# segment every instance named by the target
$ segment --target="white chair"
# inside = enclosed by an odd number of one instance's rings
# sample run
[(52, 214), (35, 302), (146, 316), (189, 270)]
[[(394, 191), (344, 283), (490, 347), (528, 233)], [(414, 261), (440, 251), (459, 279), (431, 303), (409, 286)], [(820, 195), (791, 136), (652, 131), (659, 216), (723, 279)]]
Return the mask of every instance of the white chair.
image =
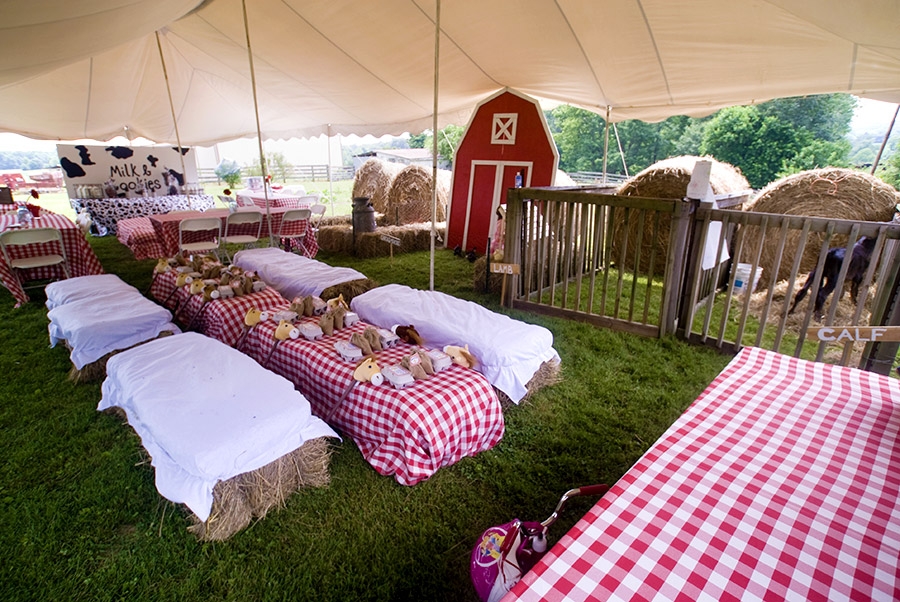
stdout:
[(314, 205), (318, 203), (322, 195), (318, 193), (313, 193), (311, 194), (305, 194), (298, 197), (296, 204), (297, 208), (310, 208)]
[(179, 224), (179, 251), (183, 257), (187, 258), (194, 254), (206, 252), (214, 254), (218, 259), (219, 240), (221, 236), (221, 220), (217, 217), (201, 217), (183, 219)]
[[(289, 252), (294, 248), (305, 250), (304, 242), (310, 227), (311, 209), (291, 209), (284, 212), (277, 235), (279, 240), (284, 241), (284, 249)], [(291, 244), (294, 241), (298, 242), (296, 248)], [(307, 222), (304, 229), (301, 222)]]
[[(36, 268), (60, 266), (66, 278), (71, 278), (64, 245), (60, 231), (55, 228), (38, 228), (24, 229), (8, 230), (0, 233), (0, 244), (5, 262), (14, 272)], [(43, 254), (33, 254), (39, 249), (27, 250), (20, 248), (29, 245), (45, 245), (40, 250)], [(21, 283), (29, 280), (23, 273), (17, 272)], [(49, 251), (51, 243), (54, 243), (55, 249)], [(20, 249), (14, 250), (15, 246)]]
[(311, 215), (310, 228), (309, 230), (314, 236), (318, 234), (320, 224), (326, 212), (326, 206), (323, 204), (316, 204), (310, 207)]
[(261, 235), (262, 221), (262, 213), (258, 211), (237, 211), (229, 214), (225, 220), (224, 233), (220, 239), (220, 249), (224, 254), (229, 264), (231, 261), (231, 257), (225, 245), (242, 245), (245, 249), (258, 243)]

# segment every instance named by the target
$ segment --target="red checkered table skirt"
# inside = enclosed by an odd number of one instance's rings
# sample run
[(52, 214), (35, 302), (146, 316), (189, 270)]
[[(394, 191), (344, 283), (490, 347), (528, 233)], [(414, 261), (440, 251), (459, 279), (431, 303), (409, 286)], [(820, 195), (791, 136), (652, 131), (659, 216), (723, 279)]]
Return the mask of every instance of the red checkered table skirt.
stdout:
[[(292, 381), (310, 402), (315, 415), (325, 416), (332, 412), (331, 424), (351, 437), (367, 461), (382, 475), (392, 475), (400, 484), (413, 485), (433, 475), (438, 469), (491, 448), (499, 442), (504, 432), (504, 419), (499, 399), (488, 381), (478, 372), (457, 365), (398, 391), (388, 384), (357, 383), (339, 406), (338, 402), (353, 383), (354, 362), (344, 361), (334, 348), (334, 342), (349, 339), (353, 332), (362, 332), (367, 325), (361, 322), (337, 331), (331, 336), (313, 341), (302, 339), (283, 341), (273, 351), (275, 323), (271, 320), (260, 324), (250, 331), (242, 345), (238, 347), (268, 368)], [(415, 349), (403, 342), (396, 346), (376, 353), (379, 366), (395, 364)], [(315, 322), (318, 317), (304, 319)]]
[[(39, 218), (33, 219), (28, 225), (20, 227), (33, 228), (51, 227), (60, 230), (69, 266), (71, 277), (104, 273), (100, 262), (81, 230), (68, 217), (43, 210)], [(23, 287), (23, 281), (15, 274), (0, 253), (0, 280), (12, 294), (18, 307), (30, 300)], [(55, 249), (56, 243), (41, 244), (16, 247), (11, 253), (12, 259), (34, 256), (47, 253), (58, 253), (60, 249)], [(51, 266), (26, 270), (23, 277), (27, 280), (34, 280), (66, 277), (60, 266)], [(0, 215), (0, 232), (17, 226), (17, 219), (14, 214)]]
[(117, 221), (116, 238), (131, 250), (136, 260), (165, 257), (167, 256), (164, 248), (157, 235), (152, 223), (148, 217), (135, 217)]
[(797, 359), (754, 348), (745, 348), (672, 426), (616, 484), (503, 600), (899, 600), (900, 592), (900, 381), (867, 372)]
[[(215, 209), (202, 212), (183, 212), (150, 216), (150, 220), (158, 239), (162, 244), (166, 257), (173, 257), (178, 253), (179, 233), (179, 224), (184, 219), (198, 217), (219, 217), (224, 227), (224, 221), (229, 213), (228, 209)], [(290, 226), (286, 233), (291, 236), (299, 236), (306, 232), (304, 243), (304, 255), (313, 259), (318, 251), (319, 247), (315, 234), (311, 231), (307, 232), (309, 222), (301, 220), (296, 222), (289, 222)], [(288, 207), (271, 208), (269, 212), (272, 223), (272, 233), (279, 231), (283, 214), (291, 208)], [(267, 214), (263, 210), (262, 238), (266, 239), (269, 233)], [(238, 226), (231, 234), (249, 234), (248, 226)], [(190, 242), (189, 235), (186, 241)]]
[(176, 290), (175, 281), (177, 276), (173, 270), (162, 274), (155, 274), (151, 287), (151, 295), (160, 303), (172, 310), (176, 320), (184, 326), (202, 333), (231, 346), (235, 345), (244, 328), (244, 318), (248, 310), (252, 308), (264, 310), (288, 304), (287, 300), (273, 288), (267, 288), (262, 291), (231, 298), (214, 300), (204, 303), (201, 295), (191, 295), (187, 285), (181, 287)]

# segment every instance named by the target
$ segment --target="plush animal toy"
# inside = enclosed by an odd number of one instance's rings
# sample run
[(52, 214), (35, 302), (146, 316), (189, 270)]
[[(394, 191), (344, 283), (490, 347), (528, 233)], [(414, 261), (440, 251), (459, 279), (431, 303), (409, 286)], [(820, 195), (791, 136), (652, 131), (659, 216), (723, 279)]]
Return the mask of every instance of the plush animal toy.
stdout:
[(416, 330), (414, 326), (410, 325), (406, 326), (402, 325), (394, 325), (391, 330), (402, 340), (412, 345), (416, 345), (420, 346), (424, 345), (424, 341)]
[(286, 340), (299, 338), (300, 332), (298, 328), (291, 322), (285, 320), (281, 320), (273, 333), (274, 342), (262, 365), (266, 367), (272, 355), (273, 355), (279, 344)]
[(159, 274), (165, 273), (171, 270), (171, 266), (170, 266), (167, 258), (163, 257), (159, 258), (155, 267), (154, 268), (154, 275)]
[(341, 397), (322, 418), (324, 421), (328, 422), (346, 398), (359, 382), (370, 382), (375, 385), (380, 385), (384, 382), (384, 378), (374, 356), (369, 356), (363, 358), (356, 366), (352, 374), (352, 379), (350, 384)]
[[(267, 321), (269, 316), (268, 312), (264, 312), (252, 306), (246, 313), (244, 319), (244, 327), (241, 334), (235, 344), (235, 349), (240, 349), (249, 332), (261, 322)], [(230, 290), (231, 287), (219, 287), (222, 288), (226, 288)]]
[(327, 310), (332, 311), (342, 306), (344, 309), (349, 311), (349, 306), (344, 299), (342, 294), (338, 295), (340, 296), (328, 300), (326, 303)]
[(176, 278), (176, 287), (180, 288), (193, 282), (193, 277), (186, 272), (183, 272), (178, 274)]
[(451, 357), (453, 363), (467, 368), (471, 368), (475, 366), (477, 362), (476, 358), (469, 352), (468, 344), (463, 347), (448, 345), (443, 348), (443, 352)]

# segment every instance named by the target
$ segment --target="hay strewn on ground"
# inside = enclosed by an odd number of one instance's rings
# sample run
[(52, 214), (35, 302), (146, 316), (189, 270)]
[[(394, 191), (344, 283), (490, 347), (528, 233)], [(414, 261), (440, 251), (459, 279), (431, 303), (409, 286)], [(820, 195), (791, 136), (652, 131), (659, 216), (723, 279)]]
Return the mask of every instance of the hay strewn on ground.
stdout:
[[(395, 225), (413, 224), (432, 221), (432, 170), (416, 165), (410, 165), (403, 168), (394, 178), (389, 191), (386, 206), (383, 211), (389, 223)], [(444, 170), (437, 170), (437, 222), (444, 222), (451, 189), (451, 172)]]
[(384, 213), (387, 206), (387, 200), (393, 180), (400, 172), (404, 166), (400, 164), (383, 161), (376, 159), (369, 159), (356, 171), (352, 192), (352, 197), (368, 197), (377, 212)]
[(482, 255), (476, 259), (473, 265), (473, 279), (474, 289), (478, 292), (486, 292), (489, 287), (490, 292), (495, 293), (499, 295), (502, 291), (503, 274), (490, 274), (488, 287), (486, 284), (486, 280), (487, 260), (486, 256)]
[(206, 522), (202, 522), (191, 513), (193, 524), (188, 529), (200, 539), (207, 541), (219, 541), (227, 539), (247, 526), (253, 518), (262, 519), (271, 509), (283, 507), (290, 494), (304, 487), (323, 487), (329, 483), (330, 443), (324, 438), (316, 438), (306, 442), (298, 449), (254, 471), (238, 475), (226, 481), (221, 481), (213, 488), (214, 500), (211, 513)]
[[(871, 307), (877, 291), (876, 287), (872, 285), (867, 292), (866, 300), (858, 320), (854, 320), (857, 305), (851, 301), (849, 291), (845, 290), (838, 303), (833, 323), (837, 326), (852, 325), (869, 325), (871, 317)], [(767, 329), (774, 329), (779, 326), (785, 311), (785, 299), (787, 295), (788, 310), (798, 290), (804, 285), (804, 277), (798, 279), (793, 290), (788, 293), (786, 280), (780, 281), (774, 285), (772, 293), (772, 302), (765, 317)], [(804, 323), (811, 298), (808, 294), (793, 314), (788, 314), (785, 324), (785, 330), (798, 335), (804, 330)], [(761, 321), (770, 290), (758, 288), (751, 296), (747, 312)], [(828, 345), (825, 354), (825, 362), (839, 364), (844, 345)], [(860, 342), (853, 345), (850, 365), (858, 365), (866, 344)], [(834, 297), (832, 295), (827, 298), (824, 308), (825, 313), (829, 311)], [(809, 324), (810, 328), (824, 325), (813, 317)], [(783, 349), (783, 352), (792, 354), (794, 349)]]
[[(890, 222), (893, 218), (900, 196), (896, 189), (873, 176), (849, 169), (828, 168), (802, 172), (781, 179), (768, 185), (744, 209), (749, 211), (790, 215), (800, 215), (873, 222)], [(759, 265), (763, 269), (758, 287), (766, 288), (773, 279), (774, 263), (777, 247), (777, 233), (768, 233), (760, 257)], [(774, 277), (775, 282), (789, 278), (799, 241), (799, 231), (791, 231), (788, 235), (778, 273)], [(811, 234), (808, 238), (800, 265), (800, 272), (806, 274), (815, 267), (823, 239), (821, 234)], [(750, 263), (755, 256), (761, 234), (758, 228), (747, 228), (744, 233), (741, 257), (741, 262)], [(847, 242), (846, 237), (836, 235), (829, 243), (830, 247), (844, 246)]]
[[(657, 162), (637, 174), (619, 187), (616, 194), (620, 196), (633, 196), (649, 198), (674, 199), (684, 199), (696, 161), (707, 160), (712, 162), (710, 185), (714, 194), (740, 193), (751, 189), (747, 180), (736, 167), (709, 157), (679, 156)], [(643, 229), (641, 260), (640, 269), (645, 272), (649, 269), (650, 250), (652, 243), (656, 245), (656, 261), (653, 268), (656, 275), (663, 275), (665, 268), (665, 261), (671, 225), (671, 215), (661, 215), (658, 232), (654, 238), (654, 221), (649, 214), (645, 214), (646, 219), (638, 220), (636, 211), (632, 211), (627, 231), (627, 257), (631, 258), (629, 265), (633, 265), (639, 231)], [(615, 227), (613, 238), (613, 258), (618, 259), (626, 236), (625, 209), (615, 209), (613, 216)]]

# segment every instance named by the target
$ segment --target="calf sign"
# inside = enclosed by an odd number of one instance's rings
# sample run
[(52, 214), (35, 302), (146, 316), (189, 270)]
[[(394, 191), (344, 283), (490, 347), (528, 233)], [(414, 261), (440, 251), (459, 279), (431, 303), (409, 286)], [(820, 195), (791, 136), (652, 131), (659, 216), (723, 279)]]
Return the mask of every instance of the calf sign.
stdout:
[(807, 335), (815, 338), (819, 341), (829, 343), (861, 342), (892, 341), (900, 341), (900, 326), (867, 327), (839, 326), (815, 327), (807, 329)]

